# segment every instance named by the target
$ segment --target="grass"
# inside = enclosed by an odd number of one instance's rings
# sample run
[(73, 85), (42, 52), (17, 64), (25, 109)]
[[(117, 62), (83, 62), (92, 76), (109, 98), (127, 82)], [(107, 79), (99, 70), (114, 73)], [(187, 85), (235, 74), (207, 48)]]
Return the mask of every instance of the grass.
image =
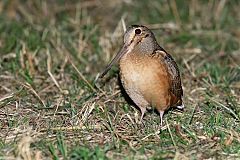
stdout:
[[(240, 4), (237, 0), (229, 1), (197, 1), (193, 0), (188, 3), (173, 0), (169, 1), (117, 1), (72, 1), (68, 3), (60, 0), (49, 3), (45, 0), (41, 1), (16, 1), (0, 1), (0, 129), (0, 159), (116, 159), (207, 159), (211, 158), (222, 159), (235, 159), (240, 157), (240, 131), (239, 127), (240, 111), (240, 53), (239, 8)], [(159, 43), (176, 59), (181, 72), (184, 90), (184, 102), (186, 107), (184, 111), (171, 109), (164, 116), (164, 128), (160, 131), (158, 127), (160, 122), (159, 116), (153, 111), (147, 112), (144, 118), (143, 124), (137, 124), (140, 114), (139, 110), (125, 99), (119, 85), (118, 76), (118, 68), (114, 67), (103, 80), (96, 79), (98, 75), (121, 46), (123, 33), (121, 18), (125, 19), (127, 25), (136, 24), (146, 25), (153, 30)]]

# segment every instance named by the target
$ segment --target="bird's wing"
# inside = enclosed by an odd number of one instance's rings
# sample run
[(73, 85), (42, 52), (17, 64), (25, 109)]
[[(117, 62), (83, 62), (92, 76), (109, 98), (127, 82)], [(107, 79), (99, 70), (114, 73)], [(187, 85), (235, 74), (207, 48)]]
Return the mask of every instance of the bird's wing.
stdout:
[(182, 95), (183, 97), (183, 92), (182, 88), (181, 81), (180, 73), (178, 67), (176, 63), (170, 54), (168, 54), (165, 50), (161, 48), (162, 49), (155, 50), (154, 55), (155, 56), (159, 57), (166, 65), (168, 71), (171, 78), (170, 77), (171, 82), (171, 86), (170, 90), (177, 98), (181, 99)]

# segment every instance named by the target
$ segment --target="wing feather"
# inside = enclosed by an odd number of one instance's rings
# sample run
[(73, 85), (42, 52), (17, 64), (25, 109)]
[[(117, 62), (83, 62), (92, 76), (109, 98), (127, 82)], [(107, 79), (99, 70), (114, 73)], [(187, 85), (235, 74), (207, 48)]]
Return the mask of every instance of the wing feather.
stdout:
[(167, 69), (169, 73), (171, 82), (171, 86), (170, 90), (177, 98), (181, 99), (183, 95), (183, 91), (182, 89), (180, 73), (178, 67), (176, 63), (170, 54), (168, 54), (163, 48), (159, 49), (154, 52), (154, 56), (156, 56), (161, 57), (161, 61), (162, 59), (166, 65)]

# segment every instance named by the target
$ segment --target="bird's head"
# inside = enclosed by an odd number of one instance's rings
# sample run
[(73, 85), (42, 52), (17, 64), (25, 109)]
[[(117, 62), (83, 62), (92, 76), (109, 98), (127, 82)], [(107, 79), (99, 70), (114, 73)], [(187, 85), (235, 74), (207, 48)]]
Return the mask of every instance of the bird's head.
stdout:
[(124, 44), (123, 46), (117, 54), (108, 65), (100, 76), (101, 77), (102, 77), (111, 69), (112, 65), (120, 59), (123, 55), (128, 54), (151, 54), (158, 46), (154, 35), (147, 27), (138, 25), (131, 25), (127, 30), (124, 35)]

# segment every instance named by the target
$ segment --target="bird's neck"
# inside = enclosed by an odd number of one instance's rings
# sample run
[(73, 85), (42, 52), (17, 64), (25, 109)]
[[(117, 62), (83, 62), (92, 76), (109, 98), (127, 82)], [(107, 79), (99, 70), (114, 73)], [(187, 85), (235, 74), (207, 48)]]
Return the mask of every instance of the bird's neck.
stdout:
[(147, 55), (152, 54), (154, 51), (158, 46), (157, 42), (153, 39), (145, 39), (144, 41), (140, 42), (139, 43), (139, 44), (135, 46), (132, 52), (135, 53)]

